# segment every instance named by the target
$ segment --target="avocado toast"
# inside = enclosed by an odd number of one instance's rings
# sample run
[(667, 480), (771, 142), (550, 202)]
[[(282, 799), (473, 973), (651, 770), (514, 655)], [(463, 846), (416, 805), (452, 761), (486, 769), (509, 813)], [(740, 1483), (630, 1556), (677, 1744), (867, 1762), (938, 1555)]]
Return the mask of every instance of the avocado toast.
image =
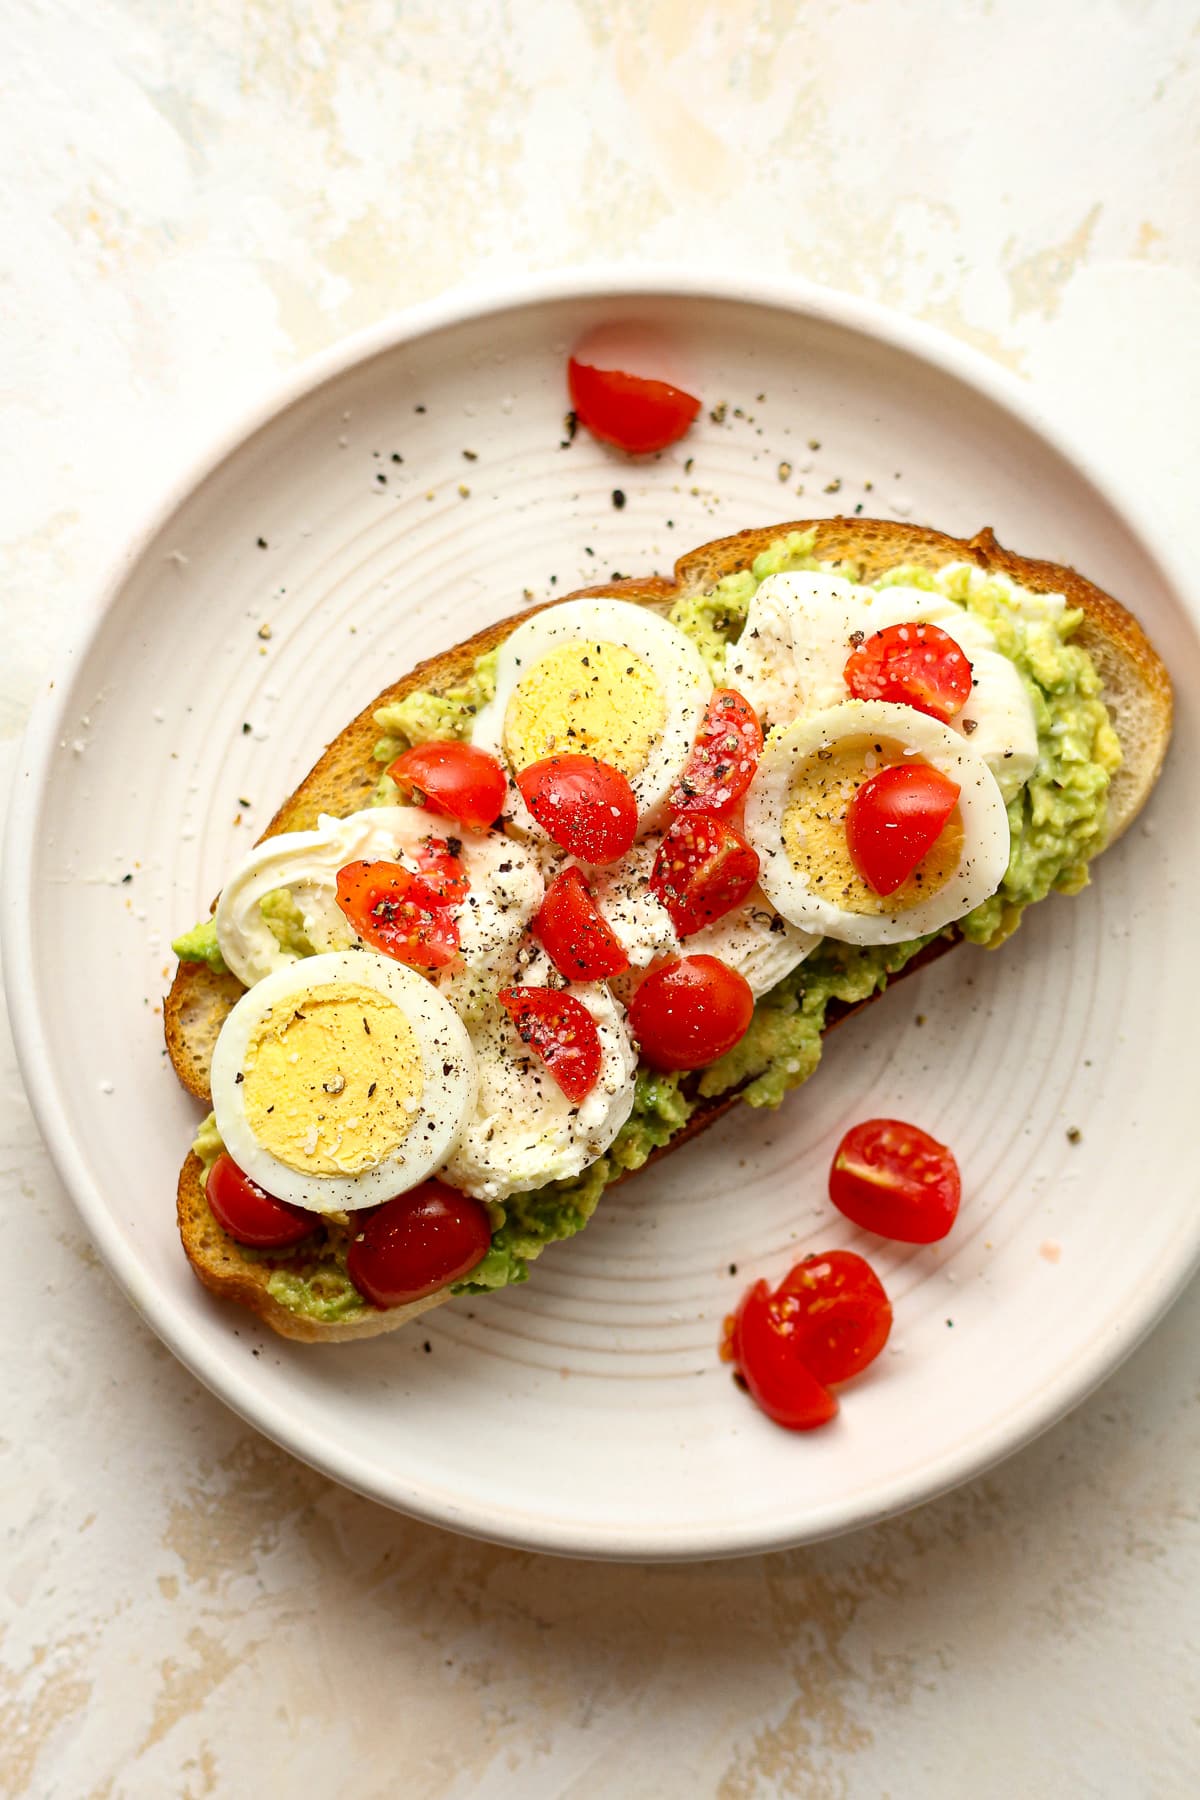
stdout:
[[(1137, 622), (1120, 604), (1071, 570), (1011, 554), (986, 530), (967, 542), (892, 522), (836, 518), (747, 531), (705, 546), (680, 560), (671, 579), (628, 580), (586, 590), (488, 628), (397, 681), (343, 730), (271, 822), (263, 839), (313, 829), (322, 814), (339, 820), (400, 797), (380, 768), (421, 740), (466, 738), (494, 701), (496, 652), (526, 620), (569, 603), (611, 597), (670, 617), (715, 673), (732, 661), (756, 594), (770, 577), (817, 571), (871, 590), (935, 591), (984, 622), (1002, 654), (1017, 667), (1037, 728), (1038, 764), (1005, 800), (1012, 847), (1006, 871), (994, 893), (936, 929), (865, 945), (826, 936), (755, 1001), (752, 1021), (738, 1042), (708, 1066), (683, 1071), (639, 1066), (631, 1109), (610, 1142), (577, 1172), (491, 1200), (491, 1247), (465, 1278), (406, 1304), (381, 1309), (366, 1302), (346, 1273), (354, 1214), (333, 1213), (293, 1246), (269, 1253), (238, 1244), (218, 1225), (205, 1196), (205, 1177), (222, 1140), (207, 1120), (179, 1175), (178, 1216), (183, 1244), (199, 1278), (213, 1291), (247, 1306), (284, 1335), (309, 1341), (338, 1341), (386, 1331), (464, 1288), (476, 1292), (521, 1279), (544, 1245), (584, 1226), (606, 1187), (695, 1135), (737, 1102), (772, 1106), (816, 1068), (822, 1032), (878, 996), (886, 984), (964, 940), (995, 946), (1013, 932), (1024, 907), (1054, 889), (1073, 891), (1085, 882), (1089, 860), (1124, 831), (1152, 789), (1170, 737), (1171, 691), (1167, 674)], [(218, 1035), (245, 985), (225, 967), (210, 925), (177, 942), (181, 962), (165, 1006), (166, 1043), (181, 1083), (199, 1100), (211, 1104), (210, 1067)], [(1062, 597), (1043, 617), (1034, 603), (1039, 596)], [(1030, 597), (1028, 616), (1010, 603), (1013, 593)]]

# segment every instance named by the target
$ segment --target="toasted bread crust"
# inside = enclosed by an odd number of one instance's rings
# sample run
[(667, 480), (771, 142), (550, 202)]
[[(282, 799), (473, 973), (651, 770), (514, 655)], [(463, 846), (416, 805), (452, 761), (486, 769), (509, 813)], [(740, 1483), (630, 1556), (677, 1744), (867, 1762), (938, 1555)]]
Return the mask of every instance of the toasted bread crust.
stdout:
[[(613, 596), (662, 607), (705, 591), (724, 576), (748, 567), (761, 552), (787, 533), (813, 531), (815, 553), (826, 562), (854, 562), (867, 582), (903, 563), (935, 570), (954, 560), (1006, 575), (1034, 593), (1060, 593), (1085, 615), (1075, 638), (1093, 657), (1126, 759), (1110, 790), (1110, 843), (1126, 829), (1151, 792), (1166, 753), (1174, 713), (1171, 680), (1137, 620), (1118, 601), (1069, 567), (1016, 554), (1001, 546), (988, 527), (967, 541), (903, 522), (841, 517), (795, 521), (746, 530), (699, 547), (677, 560), (672, 578), (628, 579), (578, 590), (491, 625), (463, 642), (425, 661), (382, 692), (346, 726), (275, 814), (262, 837), (313, 827), (320, 812), (346, 814), (369, 804), (378, 779), (375, 711), (420, 690), (443, 692), (471, 676), (477, 657), (498, 646), (522, 621), (545, 606), (589, 596)], [(329, 1324), (304, 1318), (279, 1305), (268, 1292), (269, 1269), (241, 1258), (215, 1222), (204, 1198), (201, 1165), (190, 1153), (178, 1180), (178, 1217), (181, 1236), (197, 1276), (211, 1291), (249, 1308), (282, 1335), (310, 1342), (347, 1341), (391, 1330), (448, 1297), (444, 1292), (405, 1308)], [(243, 990), (234, 976), (213, 974), (204, 964), (180, 963), (163, 1008), (167, 1051), (182, 1085), (196, 1098), (211, 1105), (208, 1074), (212, 1046), (225, 1016)], [(651, 1161), (689, 1141), (738, 1102), (737, 1092), (704, 1102), (670, 1144), (655, 1152)], [(913, 961), (896, 980), (953, 946), (944, 938)], [(827, 1028), (869, 1003), (831, 1011)]]

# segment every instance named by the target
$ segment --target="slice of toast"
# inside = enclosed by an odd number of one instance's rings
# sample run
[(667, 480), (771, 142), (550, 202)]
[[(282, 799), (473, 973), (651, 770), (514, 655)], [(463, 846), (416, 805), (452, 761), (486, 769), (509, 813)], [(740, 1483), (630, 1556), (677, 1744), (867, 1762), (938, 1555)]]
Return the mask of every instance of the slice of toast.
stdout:
[[(1126, 830), (1150, 793), (1165, 757), (1172, 721), (1172, 690), (1167, 672), (1137, 621), (1120, 603), (1070, 568), (1023, 557), (1002, 548), (989, 528), (967, 541), (899, 522), (839, 517), (756, 528), (701, 546), (676, 562), (673, 578), (629, 579), (579, 590), (562, 599), (609, 595), (662, 608), (711, 588), (720, 578), (748, 567), (759, 553), (788, 532), (814, 532), (814, 554), (824, 562), (854, 564), (868, 583), (901, 563), (933, 570), (961, 560), (1009, 577), (1033, 593), (1061, 593), (1085, 615), (1073, 641), (1089, 653), (1102, 679), (1103, 696), (1124, 755), (1109, 792), (1109, 843)], [(344, 815), (369, 805), (380, 773), (372, 753), (379, 734), (375, 711), (420, 689), (440, 693), (469, 677), (478, 656), (501, 643), (533, 607), (426, 661), (382, 693), (340, 733), (272, 819), (263, 836), (313, 827), (320, 812)], [(389, 1331), (449, 1296), (444, 1292), (405, 1307), (325, 1323), (296, 1314), (273, 1298), (267, 1287), (270, 1268), (240, 1256), (211, 1214), (204, 1197), (202, 1164), (192, 1152), (181, 1169), (177, 1198), (178, 1222), (185, 1249), (199, 1278), (211, 1290), (248, 1307), (285, 1336), (311, 1341), (342, 1341)], [(209, 1104), (209, 1066), (217, 1034), (243, 987), (232, 974), (215, 974), (204, 964), (182, 963), (163, 1007), (168, 1053), (183, 1087)], [(736, 1092), (704, 1102), (658, 1157), (694, 1136), (738, 1101)], [(928, 947), (894, 981), (953, 945), (945, 937)], [(826, 1024), (831, 1026), (857, 1008), (834, 1007)]]

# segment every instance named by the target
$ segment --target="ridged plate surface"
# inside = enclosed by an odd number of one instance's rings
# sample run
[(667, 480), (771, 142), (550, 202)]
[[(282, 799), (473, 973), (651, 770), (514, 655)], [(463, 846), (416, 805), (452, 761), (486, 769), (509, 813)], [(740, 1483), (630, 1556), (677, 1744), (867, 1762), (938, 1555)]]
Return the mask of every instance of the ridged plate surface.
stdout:
[[(6, 880), (5, 958), (24, 1068), (51, 1149), (104, 1254), (140, 1310), (214, 1391), (299, 1455), (383, 1501), (446, 1524), (534, 1547), (610, 1556), (720, 1555), (811, 1539), (909, 1505), (984, 1467), (1063, 1413), (1129, 1349), (1184, 1281), (1197, 1252), (1191, 949), (1199, 857), (1191, 792), (1200, 655), (1185, 604), (1138, 530), (1040, 424), (1024, 394), (961, 350), (870, 311), (804, 291), (723, 292), (680, 280), (589, 293), (561, 284), (476, 311), (427, 313), (331, 358), (196, 476), (129, 559), (35, 719), (13, 811)], [(705, 1138), (610, 1196), (583, 1237), (548, 1251), (524, 1289), (449, 1306), (397, 1336), (345, 1348), (292, 1348), (207, 1298), (190, 1275), (173, 1227), (174, 1176), (196, 1120), (162, 1053), (160, 1008), (172, 934), (205, 912), (226, 871), (339, 727), (394, 675), (524, 602), (621, 573), (663, 571), (685, 548), (746, 525), (858, 509), (967, 534), (988, 523), (1014, 548), (1075, 563), (1134, 607), (1167, 657), (1183, 700), (1173, 759), (1151, 809), (1080, 898), (1047, 902), (998, 956), (961, 949), (835, 1035), (816, 1079), (775, 1114), (740, 1109)], [(721, 1318), (752, 1275), (780, 1276), (798, 1253), (847, 1244), (867, 1250), (894, 1298), (894, 1342), (827, 1431), (795, 1439), (760, 1419), (715, 1357)], [(634, 467), (580, 436), (563, 448), (564, 353), (589, 324), (624, 316), (669, 327), (712, 410), (678, 449)], [(946, 1245), (918, 1251), (866, 1242), (829, 1208), (824, 1176), (842, 1128), (877, 1112), (914, 1119), (956, 1148), (967, 1182), (961, 1220)]]

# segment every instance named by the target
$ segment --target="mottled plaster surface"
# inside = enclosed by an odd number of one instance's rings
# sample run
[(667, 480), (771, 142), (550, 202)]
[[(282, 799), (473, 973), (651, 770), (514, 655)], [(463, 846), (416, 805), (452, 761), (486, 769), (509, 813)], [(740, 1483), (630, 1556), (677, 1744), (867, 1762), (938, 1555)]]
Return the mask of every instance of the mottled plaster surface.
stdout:
[[(279, 370), (393, 307), (483, 277), (600, 258), (697, 259), (811, 276), (941, 325), (1036, 382), (1179, 539), (1192, 534), (1200, 433), (1200, 42), (1194, 8), (1165, 0), (770, 3), (667, 0), (415, 0), (2, 0), (3, 380), (0, 450), (6, 648), (0, 672), (0, 775), (7, 775), (35, 685), (94, 591), (94, 576), (170, 473)], [(1196, 1290), (1078, 1414), (998, 1471), (912, 1516), (823, 1547), (731, 1565), (645, 1571), (557, 1563), (456, 1539), (352, 1498), (258, 1439), (196, 1385), (140, 1324), (95, 1258), (39, 1144), (6, 1035), (0, 1039), (0, 1172), (11, 1248), (5, 1331), (0, 1793), (39, 1798), (313, 1792), (366, 1796), (721, 1796), (1184, 1796), (1197, 1769)]]

